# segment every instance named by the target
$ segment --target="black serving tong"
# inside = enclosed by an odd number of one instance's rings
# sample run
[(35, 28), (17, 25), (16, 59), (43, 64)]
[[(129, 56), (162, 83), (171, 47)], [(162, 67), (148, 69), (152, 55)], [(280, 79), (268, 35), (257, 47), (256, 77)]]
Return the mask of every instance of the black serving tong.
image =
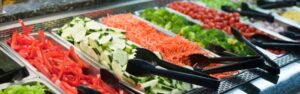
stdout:
[(247, 47), (248, 46), (254, 51), (258, 54), (263, 57), (270, 66), (271, 67), (275, 68), (276, 70), (273, 71), (274, 74), (279, 74), (280, 72), (279, 65), (278, 65), (266, 55), (257, 49), (256, 46), (246, 39), (236, 28), (231, 28), (231, 31), (234, 36), (235, 37), (240, 41), (246, 43)]
[(255, 35), (250, 38), (252, 39), (250, 39), (252, 43), (263, 48), (271, 48), (285, 50), (295, 50), (299, 48), (300, 46), (300, 42), (288, 41), (276, 39), (271, 38), (268, 36), (260, 34), (255, 34)]
[(279, 33), (290, 38), (295, 39), (300, 39), (300, 29), (292, 26), (288, 26), (290, 27), (287, 27), (287, 31), (281, 32)]
[(192, 74), (190, 74), (182, 72), (170, 70), (163, 69), (157, 68), (155, 66), (144, 60), (138, 59), (131, 59), (130, 61), (129, 59), (127, 66), (126, 71), (131, 74), (137, 76), (147, 76), (151, 75), (151, 74), (165, 77), (177, 80), (182, 81), (193, 84), (199, 85), (216, 90), (218, 89), (220, 83), (221, 82), (216, 79), (209, 78)]
[(103, 94), (97, 90), (93, 89), (94, 88), (89, 88), (89, 87), (82, 85), (80, 85), (76, 87), (79, 94)]
[(210, 58), (205, 56), (201, 54), (192, 54), (188, 56), (190, 57), (189, 58), (192, 63), (223, 63), (225, 61), (243, 61), (251, 59), (255, 59), (260, 58), (260, 56), (256, 56), (240, 57), (216, 57)]
[(118, 77), (107, 70), (105, 69), (100, 69), (100, 71), (101, 79), (108, 84), (113, 87), (119, 88), (123, 88), (127, 90), (127, 91), (132, 93), (135, 94), (141, 94), (143, 93), (132, 88), (127, 86), (123, 83), (121, 81)]
[(212, 52), (217, 54), (221, 56), (225, 56), (238, 57), (239, 55), (229, 51), (225, 51), (227, 50), (221, 46), (217, 44), (211, 43), (209, 43), (206, 48), (210, 51), (212, 51)]
[(267, 14), (260, 12), (254, 10), (250, 8), (249, 7), (246, 3), (242, 3), (242, 10), (240, 11), (231, 7), (232, 6), (224, 5), (220, 8), (224, 11), (231, 13), (236, 12), (243, 16), (246, 16), (252, 18), (263, 20), (265, 20), (269, 22), (274, 22), (274, 16), (270, 15), (272, 14)]
[(16, 69), (1, 73), (0, 76), (0, 83), (11, 82), (16, 80), (20, 80), (29, 75), (29, 74), (28, 70), (24, 67), (19, 67), (21, 68), (16, 68)]
[(257, 3), (257, 4), (260, 8), (267, 9), (271, 9), (282, 8), (296, 6), (300, 1), (298, 0), (285, 0), (272, 2), (264, 0), (258, 0)]
[[(193, 70), (182, 67), (168, 62), (160, 59), (151, 51), (143, 48), (137, 48), (136, 51), (135, 58), (144, 60), (152, 64), (153, 65), (157, 65), (170, 70), (183, 72), (192, 74), (206, 77), (214, 79), (217, 79), (212, 77), (207, 74), (200, 72), (202, 69), (195, 69)], [(198, 70), (199, 71), (194, 71), (194, 70)]]
[(264, 69), (265, 70), (270, 73), (274, 73), (272, 72), (277, 70), (273, 68), (268, 66), (264, 63), (264, 60), (261, 56), (260, 58), (252, 59), (250, 59), (242, 61), (236, 63), (228, 64), (221, 66), (211, 68), (203, 70), (203, 72), (211, 74), (224, 72), (233, 71), (245, 69), (258, 68)]
[[(276, 71), (277, 70), (273, 68), (266, 65), (265, 64), (263, 59), (261, 56), (257, 56), (241, 57), (223, 57), (209, 58), (204, 56), (200, 54), (193, 54), (189, 56), (190, 61), (193, 63), (198, 63), (197, 65), (201, 67), (203, 67), (211, 63), (222, 63), (225, 65), (221, 66), (215, 67), (208, 69), (203, 70), (201, 71), (210, 74), (224, 72), (239, 70), (245, 69), (256, 68), (260, 68), (265, 70), (271, 73), (274, 71)], [(229, 63), (224, 63), (222, 62), (227, 62), (225, 61), (232, 61)], [(201, 65), (203, 66), (200, 66)]]

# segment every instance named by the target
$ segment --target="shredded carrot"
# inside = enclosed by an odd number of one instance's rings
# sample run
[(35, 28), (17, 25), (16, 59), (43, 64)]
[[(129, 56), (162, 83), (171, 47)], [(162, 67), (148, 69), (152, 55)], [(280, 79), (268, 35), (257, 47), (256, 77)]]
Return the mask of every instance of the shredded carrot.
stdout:
[(104, 18), (101, 19), (102, 23), (103, 23), (111, 27), (117, 28), (121, 29), (126, 30), (126, 37), (130, 40), (148, 49), (153, 51), (157, 51), (161, 53), (164, 59), (165, 60), (175, 64), (183, 66), (184, 65), (191, 65), (191, 63), (189, 60), (188, 55), (198, 53), (198, 54), (202, 54), (209, 57), (212, 55), (195, 43), (189, 41), (180, 36), (171, 37), (159, 31), (158, 31), (153, 27), (141, 20), (133, 16), (133, 15), (129, 13), (127, 14), (109, 15), (108, 17)]

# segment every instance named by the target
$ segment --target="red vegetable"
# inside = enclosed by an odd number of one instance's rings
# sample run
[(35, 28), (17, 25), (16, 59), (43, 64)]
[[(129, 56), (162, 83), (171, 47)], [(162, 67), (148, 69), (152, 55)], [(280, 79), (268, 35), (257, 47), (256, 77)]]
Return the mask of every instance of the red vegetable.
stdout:
[(45, 35), (41, 28), (38, 32), (40, 38), (35, 38), (29, 35), (30, 32), (33, 28), (33, 26), (25, 26), (22, 20), (19, 20), (23, 28), (23, 34), (21, 33), (14, 32), (11, 39), (6, 42), (11, 46), (12, 50), (13, 49), (17, 52), (23, 57), (29, 61), (29, 63), (33, 65), (36, 69), (42, 73), (62, 89), (68, 94), (78, 94), (76, 87), (79, 85), (84, 85), (89, 87), (94, 88), (102, 93), (116, 94), (121, 93), (115, 89), (111, 87), (101, 80), (99, 74), (91, 74), (83, 73), (84, 68), (87, 68), (87, 66), (78, 56), (74, 51), (73, 47), (70, 48), (70, 50), (65, 50), (62, 46), (53, 44), (52, 41), (48, 40)]

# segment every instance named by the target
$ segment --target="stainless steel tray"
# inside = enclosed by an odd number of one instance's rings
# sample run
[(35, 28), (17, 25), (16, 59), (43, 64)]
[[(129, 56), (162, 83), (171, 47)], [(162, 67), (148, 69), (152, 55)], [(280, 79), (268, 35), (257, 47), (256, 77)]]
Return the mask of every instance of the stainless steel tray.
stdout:
[[(36, 71), (36, 72), (41, 79), (45, 80), (55, 86), (56, 86), (51, 80), (41, 73), (25, 59), (22, 57), (16, 52), (5, 43), (6, 40), (3, 40), (1, 43), (2, 46), (8, 50), (22, 61), (24, 62), (24, 64), (33, 70)], [(76, 51), (76, 52), (80, 58), (84, 61), (84, 63), (88, 65), (88, 68), (90, 72), (95, 73), (99, 73), (99, 70), (101, 70), (97, 67), (103, 68), (104, 68), (104, 67), (96, 65), (95, 64), (97, 63), (92, 63), (91, 59), (87, 59), (82, 53), (78, 53), (78, 51)], [(53, 42), (56, 45), (61, 45), (66, 50), (67, 50), (72, 46), (70, 45), (65, 45), (67, 44), (63, 42), (58, 39), (57, 39), (53, 36), (50, 34), (46, 32), (45, 31), (45, 35), (48, 40)], [(38, 33), (34, 33), (30, 34), (30, 35), (36, 38), (40, 38), (39, 37)], [(63, 90), (58, 87), (56, 87), (59, 91), (63, 92)]]
[[(109, 7), (90, 9), (82, 11), (78, 11), (73, 13), (68, 13), (52, 16), (46, 16), (40, 19), (34, 19), (25, 21), (31, 24), (29, 25), (34, 25), (36, 29), (41, 28), (45, 30), (46, 31), (50, 31), (51, 29), (63, 26), (66, 22), (68, 22), (75, 16), (85, 16), (90, 18), (97, 19), (104, 16), (107, 16), (107, 14), (112, 14), (125, 13), (132, 12), (143, 9), (151, 7), (163, 7), (170, 2), (177, 1), (179, 0), (153, 0), (155, 1), (149, 0), (137, 0), (135, 1), (129, 2), (125, 4), (115, 5), (109, 6)], [(192, 92), (190, 93), (196, 94), (209, 92), (207, 93), (223, 93), (237, 87), (256, 79), (260, 77), (264, 77), (266, 75), (255, 69), (252, 69), (248, 71), (245, 71), (233, 77), (225, 79), (223, 79), (219, 88), (218, 91), (213, 91), (201, 88), (202, 89), (196, 89)], [(273, 60), (281, 67), (293, 62), (294, 62), (300, 59), (300, 55), (295, 52), (291, 53), (288, 53)], [(12, 23), (14, 24), (9, 24), (3, 28), (0, 25), (0, 38), (2, 38), (9, 37), (13, 31), (21, 29), (21, 27), (16, 23)]]
[[(79, 57), (84, 57), (84, 59), (91, 63), (94, 66), (98, 68), (100, 68), (105, 69), (110, 71), (112, 73), (115, 73), (106, 67), (102, 65), (96, 60), (94, 59), (86, 53), (82, 51), (77, 47), (72, 44), (61, 37), (55, 32), (55, 30), (51, 32), (51, 36), (53, 37), (60, 42), (62, 43), (60, 44), (66, 46), (64, 47), (69, 47), (73, 46), (75, 50), (75, 52), (79, 54), (81, 56)], [(121, 81), (121, 83), (135, 91), (141, 93), (139, 94), (143, 94), (143, 92), (134, 88), (135, 87), (129, 84), (129, 83), (125, 81)]]

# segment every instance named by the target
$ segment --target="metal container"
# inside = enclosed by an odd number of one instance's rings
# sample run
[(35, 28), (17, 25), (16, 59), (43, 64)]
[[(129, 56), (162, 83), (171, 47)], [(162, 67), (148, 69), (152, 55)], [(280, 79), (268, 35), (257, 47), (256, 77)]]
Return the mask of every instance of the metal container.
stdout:
[[(51, 85), (55, 86), (55, 87), (58, 91), (63, 92), (63, 90), (61, 89), (56, 85), (51, 80), (41, 73), (32, 65), (24, 58), (18, 54), (18, 53), (8, 46), (5, 42), (7, 40), (5, 40), (1, 42), (1, 45), (7, 50), (14, 55), (23, 62), (26, 66), (35, 71), (36, 71), (36, 72), (38, 76), (39, 77), (44, 80), (48, 82), (49, 83), (51, 83)], [(99, 69), (98, 67), (104, 68), (98, 65), (95, 65), (95, 63), (91, 63), (90, 59), (87, 59), (86, 56), (83, 55), (76, 50), (76, 52), (80, 58), (84, 61), (84, 63), (88, 65), (88, 68), (87, 68), (89, 72), (95, 73), (99, 73)], [(57, 39), (53, 36), (50, 34), (45, 32), (45, 35), (48, 40), (53, 42), (56, 45), (61, 45), (66, 50), (68, 50), (71, 46), (69, 45), (65, 45), (67, 44)], [(33, 33), (29, 35), (33, 36), (35, 38), (39, 39), (39, 37), (38, 33)]]
[[(61, 37), (54, 31), (56, 30), (52, 31), (50, 36), (54, 38), (55, 40), (60, 42), (60, 44), (64, 46), (69, 48), (69, 47), (73, 46), (75, 50), (75, 52), (79, 54), (79, 56), (83, 58), (84, 60), (89, 62), (89, 63), (95, 67), (104, 69), (108, 70), (112, 73), (115, 73), (113, 72), (109, 69), (106, 67), (102, 65), (96, 60), (94, 59), (86, 53), (82, 51), (77, 47), (72, 44)], [(127, 87), (133, 89), (131, 90), (136, 90), (134, 91), (141, 93), (139, 94), (143, 94), (143, 92), (139, 90), (138, 90), (133, 86), (129, 84), (129, 83), (125, 81), (121, 81), (121, 84), (125, 85)], [(47, 32), (46, 34), (48, 34)]]

